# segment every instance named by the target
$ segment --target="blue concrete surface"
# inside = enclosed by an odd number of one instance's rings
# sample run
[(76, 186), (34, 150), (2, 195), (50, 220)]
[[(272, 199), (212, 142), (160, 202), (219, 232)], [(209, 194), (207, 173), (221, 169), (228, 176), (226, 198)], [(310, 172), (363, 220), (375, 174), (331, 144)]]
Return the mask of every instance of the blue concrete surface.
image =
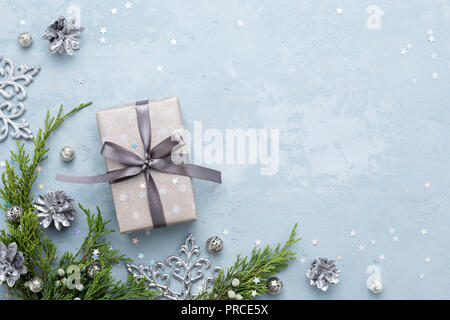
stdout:
[[(49, 141), (51, 153), (37, 182), (49, 187), (61, 188), (86, 207), (99, 205), (105, 217), (112, 220), (112, 227), (117, 228), (110, 190), (107, 184), (84, 186), (54, 182), (55, 172), (85, 175), (102, 173), (105, 169), (95, 118), (95, 111), (141, 99), (176, 96), (180, 99), (186, 127), (192, 131), (194, 121), (202, 120), (204, 128), (280, 128), (280, 171), (274, 176), (261, 176), (257, 165), (233, 165), (213, 166), (223, 171), (224, 185), (194, 181), (199, 218), (197, 222), (156, 230), (148, 237), (143, 233), (110, 236), (112, 243), (140, 264), (162, 259), (175, 252), (188, 233), (193, 232), (204, 252), (204, 243), (210, 235), (219, 235), (225, 240), (225, 251), (212, 259), (223, 267), (232, 264), (237, 253), (248, 254), (258, 238), (266, 245), (284, 241), (295, 222), (300, 222), (299, 234), (303, 239), (295, 248), (305, 261), (296, 260), (280, 276), (285, 285), (282, 295), (267, 297), (277, 299), (448, 299), (450, 290), (449, 250), (450, 164), (449, 53), (450, 3), (445, 1), (296, 1), (292, 0), (218, 1), (131, 1), (131, 9), (125, 9), (125, 1), (19, 1), (1, 0), (0, 5), (0, 51), (3, 56), (12, 58), (16, 63), (39, 64), (42, 70), (28, 90), (26, 118), (34, 132), (40, 127), (46, 110), (56, 111), (60, 103), (68, 109), (82, 102), (93, 101), (93, 106), (72, 117)], [(81, 50), (71, 57), (48, 54), (46, 41), (40, 39), (46, 27), (60, 15), (66, 15), (71, 4), (81, 7), (81, 23), (86, 29), (81, 38)], [(333, 258), (340, 255), (341, 282), (324, 293), (310, 286), (305, 276), (311, 258), (321, 256)], [(65, 249), (76, 250), (86, 232), (86, 222), (81, 213), (72, 226), (64, 232), (48, 231), (59, 247), (59, 254)], [(376, 297), (366, 289), (367, 269), (380, 254), (386, 258), (378, 264), (386, 290)], [(78, 154), (71, 164), (62, 163), (58, 151), (65, 145), (72, 145)], [(367, 8), (375, 4), (382, 12), (379, 29), (371, 29)], [(15, 40), (21, 31), (30, 31), (35, 39), (32, 47), (23, 50)], [(0, 144), (0, 160), (4, 160), (16, 141), (10, 138)], [(101, 27), (107, 27), (106, 44), (100, 44)], [(116, 268), (115, 276), (125, 278), (125, 268)], [(430, 44), (427, 32), (431, 28), (436, 41)], [(356, 237), (349, 237), (350, 230), (357, 231)], [(137, 245), (131, 243), (133, 237), (140, 239)], [(110, 13), (114, 6), (118, 11), (115, 16)], [(137, 259), (140, 252), (146, 256), (143, 260)], [(74, 236), (74, 228), (82, 232)], [(431, 263), (423, 261), (429, 255)], [(2, 287), (0, 297), (6, 297)]]

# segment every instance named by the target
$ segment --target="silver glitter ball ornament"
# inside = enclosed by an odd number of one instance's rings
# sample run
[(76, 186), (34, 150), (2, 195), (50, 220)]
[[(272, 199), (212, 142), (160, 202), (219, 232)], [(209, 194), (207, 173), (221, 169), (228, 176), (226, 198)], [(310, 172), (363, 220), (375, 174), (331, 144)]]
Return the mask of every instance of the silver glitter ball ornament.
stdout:
[(31, 291), (35, 293), (41, 292), (44, 286), (44, 283), (42, 279), (36, 276), (31, 281), (27, 281), (25, 284), (25, 286), (29, 288), (30, 290)]
[(95, 261), (89, 265), (86, 269), (86, 273), (89, 278), (94, 278), (95, 274), (100, 271), (101, 271), (101, 266), (99, 262)]
[(22, 207), (14, 205), (12, 206), (11, 206), (7, 209), (6, 216), (7, 221), (12, 222), (18, 222), (23, 214), (24, 212), (22, 208)]
[(210, 253), (215, 254), (219, 252), (223, 249), (224, 244), (223, 240), (216, 236), (212, 236), (214, 237), (210, 237), (206, 242), (206, 245), (207, 249)]
[(375, 279), (377, 280), (373, 280), (368, 283), (368, 288), (372, 293), (377, 294), (382, 292), (384, 287), (383, 283), (381, 280)]
[(281, 280), (276, 277), (272, 277), (268, 279), (266, 283), (266, 286), (269, 292), (273, 294), (277, 294), (280, 293), (283, 287), (283, 284)]
[(19, 34), (18, 39), (19, 44), (23, 47), (26, 48), (30, 46), (31, 46), (32, 42), (32, 37), (30, 33), (28, 32), (23, 32)]
[(60, 154), (62, 159), (67, 162), (69, 162), (73, 160), (75, 155), (75, 152), (73, 148), (69, 146), (64, 146), (61, 150)]

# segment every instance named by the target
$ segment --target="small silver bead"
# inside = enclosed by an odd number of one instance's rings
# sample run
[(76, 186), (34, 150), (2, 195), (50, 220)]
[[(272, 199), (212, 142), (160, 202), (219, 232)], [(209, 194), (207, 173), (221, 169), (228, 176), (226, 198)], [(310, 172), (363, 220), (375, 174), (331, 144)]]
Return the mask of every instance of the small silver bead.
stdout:
[(75, 155), (75, 153), (74, 149), (70, 146), (64, 146), (61, 150), (60, 154), (62, 159), (66, 162), (69, 162), (73, 160)]
[(32, 42), (32, 37), (30, 33), (28, 32), (23, 32), (19, 34), (18, 39), (19, 44), (23, 47), (26, 48), (30, 46), (31, 46)]
[(206, 246), (208, 251), (211, 253), (215, 254), (221, 251), (222, 250), (224, 245), (223, 240), (216, 236), (212, 236), (214, 237), (210, 237), (206, 242)]
[(266, 283), (266, 286), (269, 292), (273, 294), (277, 294), (280, 293), (283, 287), (283, 284), (281, 280), (276, 277), (272, 277), (268, 279)]
[(41, 292), (44, 286), (44, 284), (43, 280), (36, 276), (32, 280), (25, 283), (25, 284), (30, 290), (31, 291), (35, 293)]
[(372, 293), (377, 294), (382, 292), (384, 287), (383, 284), (384, 283), (380, 280), (376, 279), (377, 280), (373, 280), (368, 284), (368, 288)]
[(7, 209), (6, 216), (7, 221), (14, 223), (19, 221), (24, 212), (22, 208), (22, 207), (14, 205), (12, 206), (11, 206)]

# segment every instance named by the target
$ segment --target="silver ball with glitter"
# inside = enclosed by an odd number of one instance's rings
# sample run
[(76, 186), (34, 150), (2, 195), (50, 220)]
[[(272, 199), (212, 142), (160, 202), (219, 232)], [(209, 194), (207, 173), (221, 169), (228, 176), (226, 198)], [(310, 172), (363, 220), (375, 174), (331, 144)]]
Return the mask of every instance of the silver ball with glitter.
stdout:
[(29, 288), (29, 290), (35, 293), (41, 292), (44, 286), (44, 283), (42, 279), (36, 276), (30, 281), (25, 282), (25, 284), (24, 285)]
[(86, 269), (86, 273), (89, 278), (94, 278), (95, 274), (100, 271), (101, 271), (101, 266), (99, 262), (95, 261), (89, 265)]
[(281, 291), (283, 287), (283, 283), (282, 282), (279, 278), (275, 277), (272, 277), (268, 279), (266, 283), (266, 286), (268, 290), (271, 294), (279, 294)]
[(66, 162), (69, 162), (73, 160), (75, 155), (75, 153), (74, 149), (70, 146), (64, 146), (61, 150), (60, 154), (62, 159)]
[(210, 237), (206, 242), (206, 245), (207, 249), (210, 253), (215, 254), (219, 252), (223, 249), (224, 245), (224, 244), (223, 240), (216, 236), (212, 236), (214, 237)]
[(8, 208), (6, 212), (6, 217), (7, 221), (12, 222), (10, 223), (18, 222), (23, 214), (24, 212), (22, 207), (15, 205), (13, 205)]
[(377, 279), (376, 279), (368, 283), (368, 288), (372, 293), (377, 294), (382, 292), (384, 288), (383, 282), (381, 280)]
[(28, 32), (23, 32), (19, 34), (18, 39), (19, 44), (23, 47), (26, 48), (30, 46), (31, 46), (32, 42), (32, 37), (30, 33)]

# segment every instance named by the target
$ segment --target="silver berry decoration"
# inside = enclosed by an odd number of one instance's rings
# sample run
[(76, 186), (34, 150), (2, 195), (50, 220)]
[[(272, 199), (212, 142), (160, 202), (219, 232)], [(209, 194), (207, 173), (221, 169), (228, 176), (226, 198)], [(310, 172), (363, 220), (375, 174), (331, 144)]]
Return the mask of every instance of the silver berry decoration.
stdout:
[(214, 237), (210, 237), (206, 242), (206, 245), (207, 249), (210, 253), (215, 254), (221, 251), (222, 250), (224, 245), (223, 240), (216, 236), (212, 236)]
[(283, 287), (283, 284), (281, 280), (276, 277), (272, 277), (268, 279), (266, 283), (266, 286), (269, 292), (273, 294), (277, 294), (280, 293)]
[(377, 279), (370, 281), (368, 284), (368, 288), (372, 293), (377, 294), (382, 292), (384, 287), (382, 281), (378, 279)]
[(63, 277), (65, 274), (65, 270), (61, 268), (60, 267), (57, 271), (58, 276)]
[(97, 272), (101, 271), (101, 264), (99, 262), (95, 261), (89, 265), (86, 269), (87, 276), (92, 279), (95, 275)]
[(44, 228), (48, 228), (53, 221), (56, 229), (60, 231), (62, 227), (70, 227), (70, 221), (74, 220), (76, 213), (73, 203), (74, 201), (71, 197), (67, 196), (64, 191), (55, 191), (54, 189), (50, 189), (47, 194), (43, 195), (39, 195), (37, 202), (34, 205), (38, 212), (37, 216), (41, 222), (41, 223)]
[(75, 155), (75, 153), (74, 149), (70, 146), (64, 146), (61, 150), (60, 155), (62, 159), (66, 162), (69, 162), (73, 160)]
[(25, 260), (24, 261), (23, 253), (17, 250), (17, 245), (15, 242), (11, 243), (7, 246), (2, 242), (0, 240), (0, 286), (5, 280), (9, 287), (13, 287), (15, 283), (20, 277), (22, 275), (27, 273), (27, 269), (24, 264)]
[(65, 17), (61, 16), (55, 22), (48, 26), (42, 39), (49, 40), (49, 52), (61, 54), (65, 52), (69, 55), (73, 55), (74, 50), (80, 50), (80, 42), (77, 38), (82, 32), (84, 28), (77, 26), (76, 19), (67, 20)]
[(25, 284), (24, 285), (29, 288), (29, 290), (35, 293), (41, 292), (44, 286), (44, 283), (42, 279), (36, 276), (32, 280), (25, 282)]
[(311, 268), (306, 272), (306, 276), (310, 279), (310, 283), (312, 286), (316, 285), (318, 289), (320, 289), (323, 291), (327, 291), (331, 283), (332, 284), (337, 284), (339, 281), (339, 275), (340, 271), (336, 267), (336, 261), (331, 259), (323, 258), (319, 258), (313, 260), (311, 264)]
[(7, 221), (12, 222), (18, 222), (23, 214), (24, 212), (21, 206), (13, 205), (9, 207), (6, 212), (6, 217)]
[(19, 34), (18, 39), (19, 44), (23, 47), (26, 48), (30, 46), (31, 46), (32, 42), (32, 37), (30, 33), (28, 32), (23, 32)]

